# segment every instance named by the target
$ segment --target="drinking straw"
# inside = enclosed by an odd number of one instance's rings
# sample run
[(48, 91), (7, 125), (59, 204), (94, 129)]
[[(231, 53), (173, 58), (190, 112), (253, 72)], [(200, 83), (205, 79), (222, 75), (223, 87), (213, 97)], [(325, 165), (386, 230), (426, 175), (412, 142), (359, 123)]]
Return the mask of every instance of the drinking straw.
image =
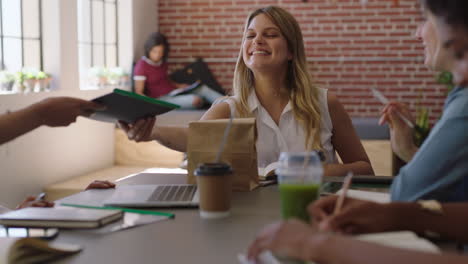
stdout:
[(309, 154), (312, 152), (307, 153), (306, 151), (305, 156), (303, 164), (303, 173), (301, 177), (301, 183), (304, 183), (305, 179), (306, 169), (308, 165), (309, 161), (309, 157), (308, 153)]
[(231, 113), (229, 122), (224, 131), (224, 134), (220, 145), (219, 148), (216, 158), (216, 163), (219, 163), (220, 161), (221, 155), (223, 151), (225, 144), (227, 140), (228, 135), (232, 125), (233, 120), (233, 116), (232, 113)]

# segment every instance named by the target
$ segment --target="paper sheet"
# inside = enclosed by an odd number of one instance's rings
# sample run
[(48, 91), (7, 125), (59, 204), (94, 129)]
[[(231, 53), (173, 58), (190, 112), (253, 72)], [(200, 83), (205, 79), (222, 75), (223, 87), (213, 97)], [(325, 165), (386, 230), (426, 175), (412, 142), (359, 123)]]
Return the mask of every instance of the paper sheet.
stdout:
[(408, 249), (429, 252), (435, 253), (439, 253), (440, 251), (438, 247), (428, 240), (417, 236), (416, 234), (410, 231), (399, 231), (397, 232), (390, 232), (370, 234), (360, 235), (356, 237), (359, 240), (370, 242), (387, 246), (392, 247)]
[[(367, 191), (355, 190), (351, 190), (351, 189), (347, 191), (347, 197), (369, 201), (371, 201), (379, 203), (388, 203), (391, 201), (389, 193), (375, 192)], [(342, 191), (342, 190), (340, 190), (335, 194), (340, 195)]]

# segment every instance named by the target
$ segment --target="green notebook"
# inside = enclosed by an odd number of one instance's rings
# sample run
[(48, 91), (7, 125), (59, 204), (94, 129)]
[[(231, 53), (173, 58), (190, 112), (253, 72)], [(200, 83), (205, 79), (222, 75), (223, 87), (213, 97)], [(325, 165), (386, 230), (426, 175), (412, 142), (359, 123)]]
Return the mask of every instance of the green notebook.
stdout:
[(162, 114), (175, 109), (180, 108), (180, 106), (175, 104), (140, 95), (135, 93), (118, 89), (114, 89), (113, 92), (92, 100), (93, 101), (105, 105), (106, 109), (102, 111), (98, 111), (91, 115), (89, 118), (100, 121), (115, 123), (120, 120), (124, 121), (128, 123), (133, 123), (141, 118), (150, 117)]

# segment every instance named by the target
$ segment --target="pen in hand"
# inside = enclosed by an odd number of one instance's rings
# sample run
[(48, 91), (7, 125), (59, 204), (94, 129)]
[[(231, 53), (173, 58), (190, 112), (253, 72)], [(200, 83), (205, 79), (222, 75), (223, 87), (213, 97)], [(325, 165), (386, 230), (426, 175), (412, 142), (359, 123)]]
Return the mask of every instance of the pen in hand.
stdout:
[(38, 195), (36, 197), (34, 201), (36, 202), (39, 201), (43, 201), (45, 198), (46, 194), (43, 192)]
[[(389, 100), (379, 91), (376, 89), (372, 89), (373, 94), (381, 103), (385, 105), (389, 104)], [(396, 112), (400, 119), (404, 121), (410, 128), (414, 129), (415, 125), (400, 112), (398, 111), (396, 111)]]
[(336, 202), (336, 204), (334, 210), (333, 215), (337, 215), (340, 211), (342, 207), (348, 190), (350, 186), (352, 180), (353, 174), (352, 172), (348, 172), (348, 173), (344, 180), (343, 184), (342, 191)]

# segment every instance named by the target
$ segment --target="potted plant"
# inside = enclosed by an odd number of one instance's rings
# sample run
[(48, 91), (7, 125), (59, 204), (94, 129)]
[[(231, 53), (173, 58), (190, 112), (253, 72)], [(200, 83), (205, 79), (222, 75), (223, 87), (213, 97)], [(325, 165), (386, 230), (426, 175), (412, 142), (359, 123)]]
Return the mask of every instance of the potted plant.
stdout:
[(17, 71), (15, 75), (15, 82), (14, 86), (13, 91), (18, 92), (22, 92), (26, 90), (24, 82), (25, 80), (25, 73), (21, 72), (23, 71)]
[(15, 81), (15, 75), (9, 72), (5, 71), (1, 71), (0, 74), (0, 90), (9, 92), (13, 90), (13, 86)]
[(107, 75), (107, 71), (105, 68), (96, 66), (91, 68), (90, 69), (88, 75), (89, 77), (89, 81), (90, 85), (99, 88), (103, 88), (107, 85), (108, 81)]
[(36, 75), (36, 80), (37, 80), (36, 84), (35, 89), (36, 92), (45, 91), (50, 89), (50, 83), (52, 79), (49, 74), (46, 73), (42, 71), (39, 71)]
[(106, 70), (107, 75), (107, 82), (109, 85), (116, 86), (118, 84), (119, 80), (119, 74), (118, 70), (115, 70), (118, 68), (111, 68)]
[(118, 86), (119, 88), (123, 88), (128, 85), (129, 76), (128, 75), (123, 68), (119, 67), (114, 67), (116, 68), (110, 68), (108, 72), (108, 76), (109, 82), (110, 84)]
[(34, 91), (34, 88), (37, 82), (36, 77), (36, 75), (32, 72), (26, 72), (24, 75), (24, 85), (25, 87), (24, 92), (30, 92)]

